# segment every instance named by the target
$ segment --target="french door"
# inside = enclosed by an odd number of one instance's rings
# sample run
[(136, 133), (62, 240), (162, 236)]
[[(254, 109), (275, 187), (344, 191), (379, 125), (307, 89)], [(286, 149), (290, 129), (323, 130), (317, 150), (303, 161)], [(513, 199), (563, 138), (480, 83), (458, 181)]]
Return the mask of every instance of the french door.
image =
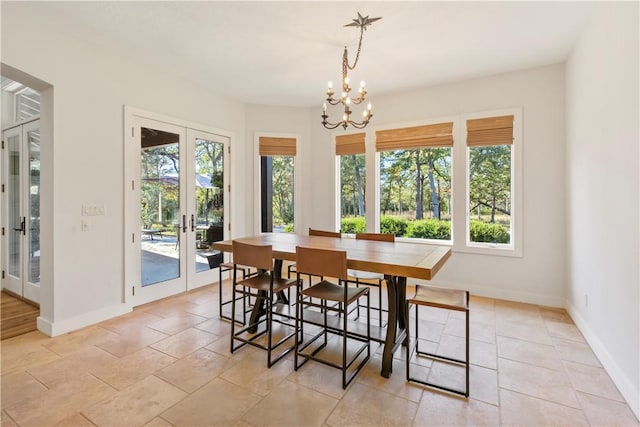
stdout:
[(3, 212), (4, 256), (2, 262), (4, 288), (28, 300), (39, 303), (40, 291), (40, 129), (38, 119), (3, 131), (3, 174), (2, 181), (5, 190), (3, 196)]
[(128, 224), (133, 224), (130, 232), (125, 269), (128, 282), (132, 282), (133, 305), (138, 305), (216, 282), (218, 275), (217, 266), (222, 258), (220, 253), (211, 248), (211, 243), (225, 239), (227, 203), (225, 192), (228, 173), (227, 169), (228, 137), (150, 118), (133, 115), (131, 119), (131, 136), (126, 155), (135, 157), (134, 167), (127, 169), (132, 173), (127, 206)]

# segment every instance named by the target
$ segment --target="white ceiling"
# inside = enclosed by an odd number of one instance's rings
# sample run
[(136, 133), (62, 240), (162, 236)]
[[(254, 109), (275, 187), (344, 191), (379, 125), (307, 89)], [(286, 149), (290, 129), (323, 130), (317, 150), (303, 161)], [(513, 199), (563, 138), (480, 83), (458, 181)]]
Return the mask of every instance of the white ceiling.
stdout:
[(215, 91), (248, 103), (295, 106), (318, 106), (322, 104), (327, 82), (340, 80), (342, 49), (347, 44), (352, 62), (356, 51), (359, 33), (358, 28), (342, 26), (360, 14), (384, 18), (375, 23), (365, 32), (361, 57), (356, 70), (350, 73), (351, 82), (366, 81), (370, 99), (396, 91), (545, 65), (565, 61), (593, 8), (593, 3), (581, 2), (333, 2), (159, 2), (115, 2), (42, 2), (29, 4), (59, 24), (58, 28), (84, 40), (118, 50), (124, 55)]

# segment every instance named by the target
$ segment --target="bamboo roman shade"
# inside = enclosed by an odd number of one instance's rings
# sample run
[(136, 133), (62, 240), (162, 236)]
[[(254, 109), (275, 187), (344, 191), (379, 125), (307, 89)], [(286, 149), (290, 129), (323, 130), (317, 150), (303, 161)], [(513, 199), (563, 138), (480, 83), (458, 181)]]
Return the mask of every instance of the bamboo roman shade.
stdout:
[(453, 147), (453, 137), (452, 132), (453, 126), (453, 122), (446, 123), (434, 124), (403, 128), (376, 131), (376, 151), (389, 151), (401, 149), (413, 149), (433, 147)]
[(468, 120), (467, 121), (467, 146), (509, 145), (513, 143), (513, 127), (514, 115), (503, 116)]
[(296, 156), (296, 138), (270, 137), (259, 137), (259, 156)]
[(341, 135), (336, 137), (336, 156), (344, 155), (361, 154), (365, 153), (365, 133), (364, 132), (360, 133), (347, 135)]

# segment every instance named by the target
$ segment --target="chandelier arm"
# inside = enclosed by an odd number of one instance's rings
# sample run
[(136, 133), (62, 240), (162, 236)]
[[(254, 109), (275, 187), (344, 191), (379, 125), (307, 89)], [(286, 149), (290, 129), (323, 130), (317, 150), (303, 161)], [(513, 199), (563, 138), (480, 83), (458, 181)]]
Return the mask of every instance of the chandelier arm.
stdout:
[[(348, 121), (349, 124), (358, 129), (363, 129), (369, 122), (369, 120), (368, 120), (361, 122), (356, 122), (349, 120), (351, 121)], [(369, 117), (370, 118), (372, 115)]]
[(322, 123), (324, 127), (331, 130), (336, 128), (339, 126), (345, 126), (343, 122), (333, 123), (331, 123), (325, 120)]

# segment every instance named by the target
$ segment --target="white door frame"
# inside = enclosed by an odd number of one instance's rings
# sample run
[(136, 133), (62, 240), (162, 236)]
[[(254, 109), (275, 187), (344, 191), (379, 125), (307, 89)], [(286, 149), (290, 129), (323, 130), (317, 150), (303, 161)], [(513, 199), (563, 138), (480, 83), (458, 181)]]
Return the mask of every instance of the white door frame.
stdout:
[[(143, 123), (161, 123), (184, 134), (185, 150), (180, 157), (180, 171), (194, 170), (195, 156), (193, 149), (193, 141), (199, 136), (225, 143), (224, 176), (224, 218), (223, 231), (225, 240), (229, 235), (230, 223), (229, 146), (234, 139), (234, 134), (231, 132), (127, 106), (124, 106), (124, 231), (124, 302), (131, 307), (210, 284), (217, 278), (217, 269), (195, 274), (195, 233), (188, 228), (188, 232), (182, 233), (181, 256), (180, 272), (184, 281), (178, 285), (165, 287), (156, 292), (144, 292), (141, 287), (140, 232), (141, 228), (140, 209), (140, 153), (139, 136), (135, 132), (136, 127)], [(195, 174), (187, 172), (184, 176), (186, 194), (181, 198), (180, 219), (184, 215), (188, 222), (195, 210), (190, 201), (195, 195)]]

